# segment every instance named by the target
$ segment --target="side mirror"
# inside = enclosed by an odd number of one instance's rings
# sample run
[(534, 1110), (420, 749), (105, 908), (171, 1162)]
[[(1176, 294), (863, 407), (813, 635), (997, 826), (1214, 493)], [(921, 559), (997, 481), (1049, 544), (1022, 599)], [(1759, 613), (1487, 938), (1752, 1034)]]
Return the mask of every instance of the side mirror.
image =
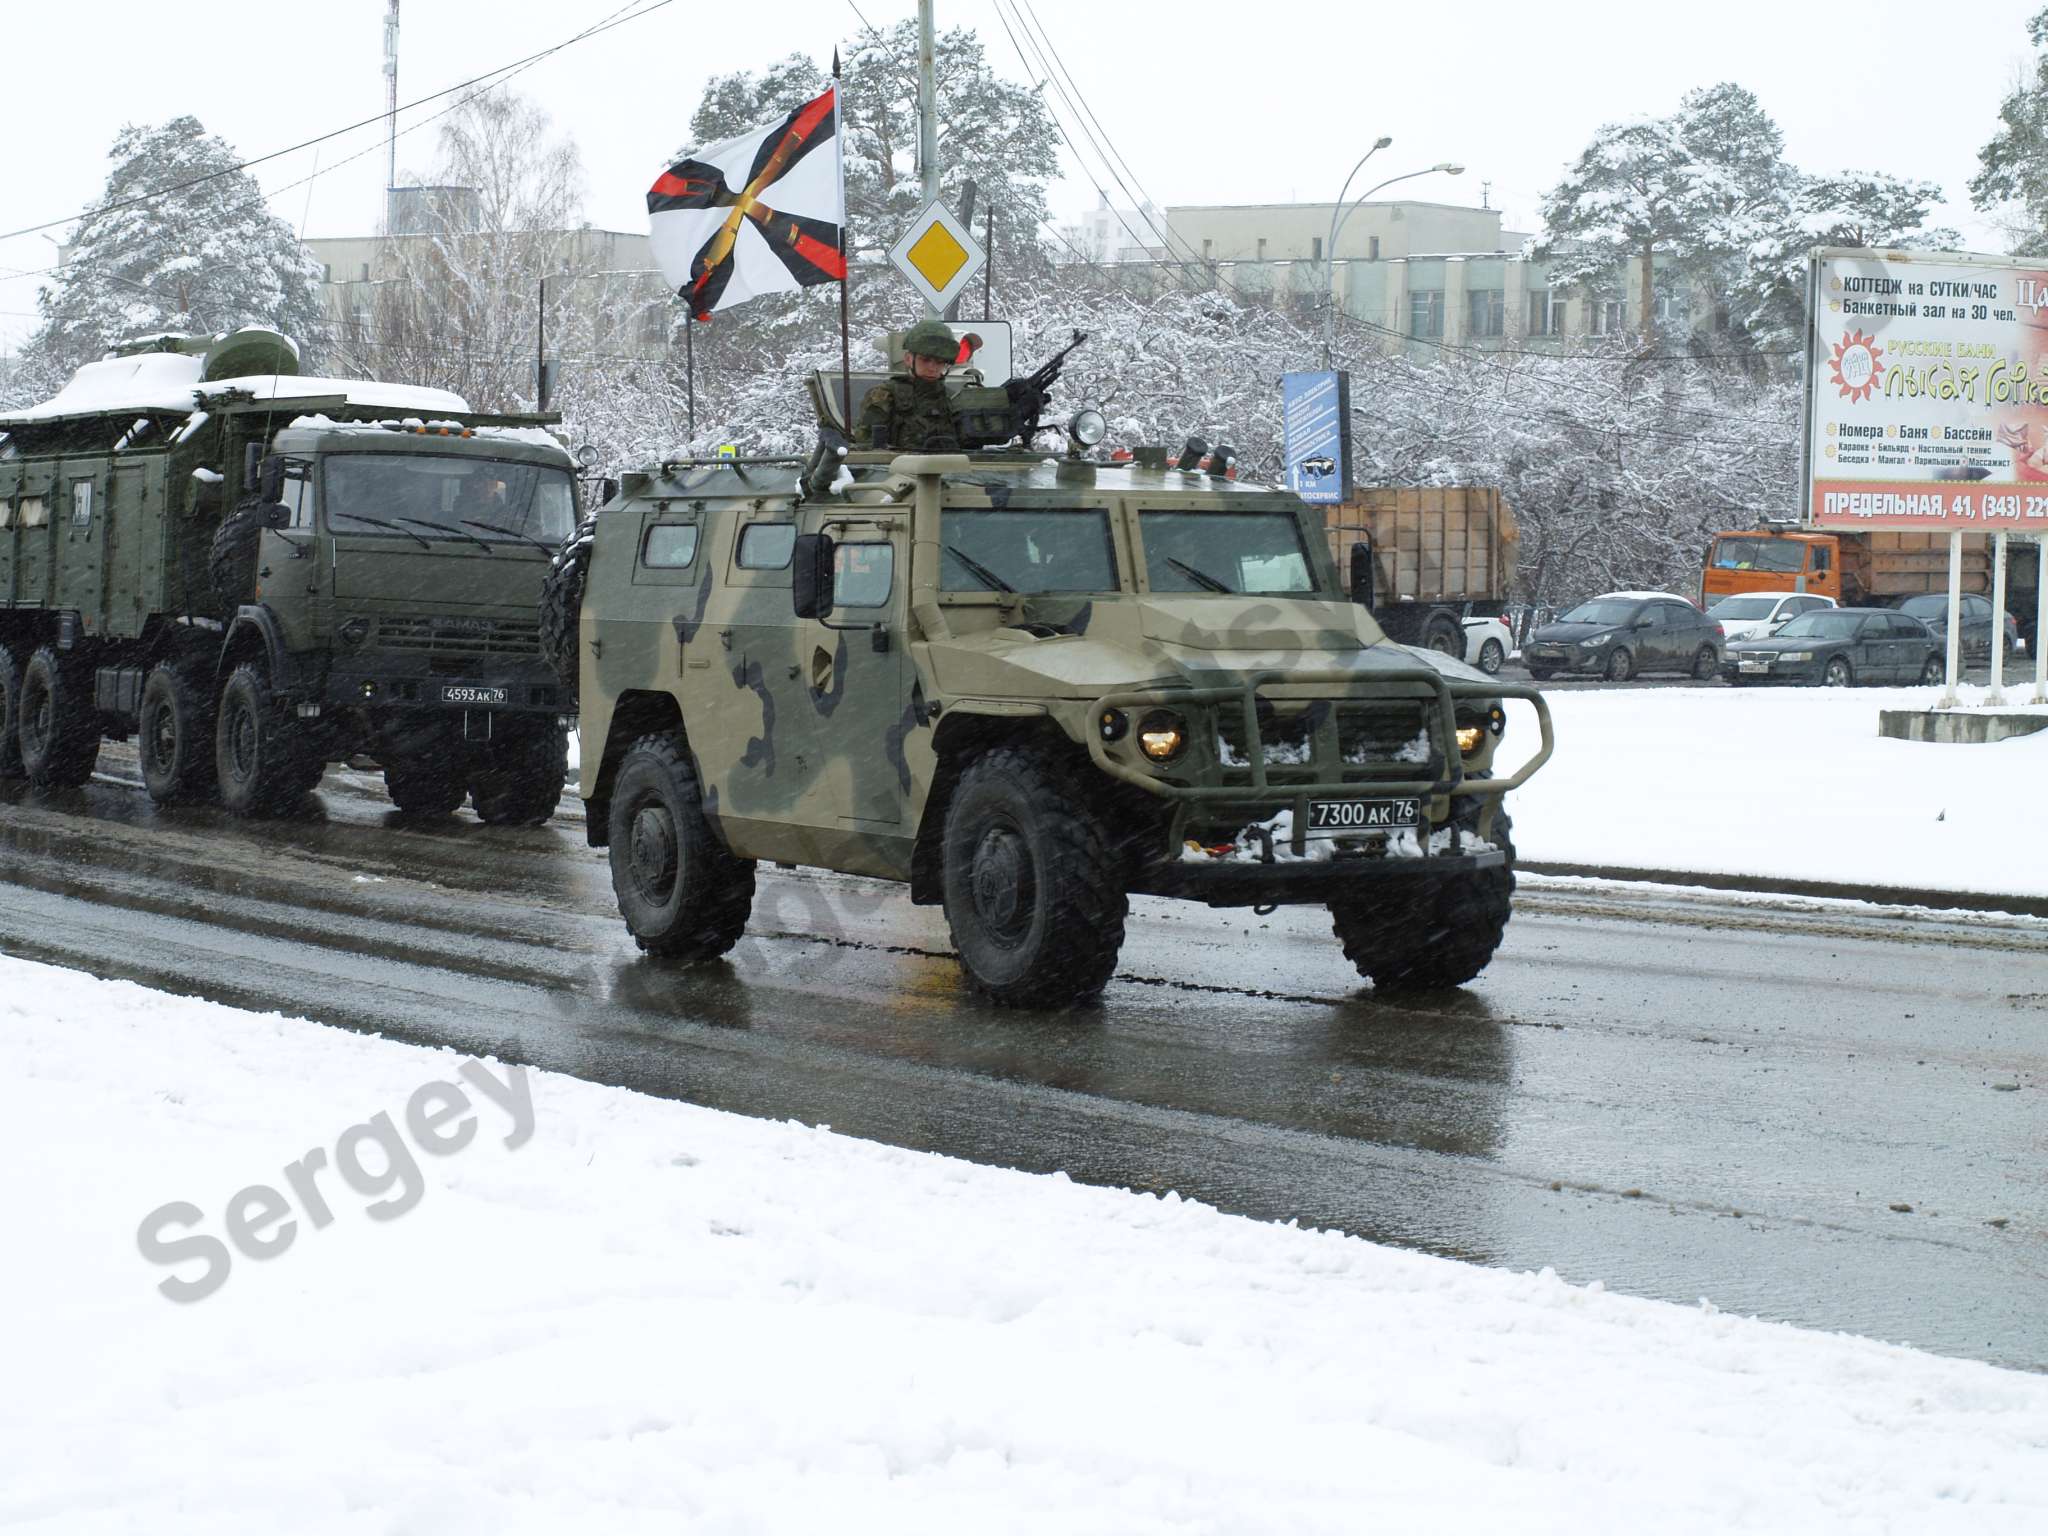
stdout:
[(1369, 541), (1362, 540), (1351, 545), (1349, 556), (1349, 589), (1351, 600), (1371, 611), (1376, 607), (1375, 570), (1372, 547)]
[(285, 468), (284, 460), (275, 454), (261, 459), (258, 476), (258, 494), (261, 501), (268, 503), (281, 503), (284, 488)]
[(608, 505), (617, 498), (620, 492), (620, 481), (614, 477), (603, 477), (598, 481), (600, 506)]
[(292, 520), (292, 509), (280, 502), (271, 501), (263, 504), (263, 527), (272, 530), (280, 530), (290, 528)]
[(799, 534), (795, 541), (792, 570), (792, 597), (795, 616), (801, 619), (827, 619), (833, 612), (836, 544), (828, 534)]
[(1630, 628), (1634, 630), (1641, 630), (1653, 627), (1654, 621), (1648, 617), (1639, 617), (1631, 623)]

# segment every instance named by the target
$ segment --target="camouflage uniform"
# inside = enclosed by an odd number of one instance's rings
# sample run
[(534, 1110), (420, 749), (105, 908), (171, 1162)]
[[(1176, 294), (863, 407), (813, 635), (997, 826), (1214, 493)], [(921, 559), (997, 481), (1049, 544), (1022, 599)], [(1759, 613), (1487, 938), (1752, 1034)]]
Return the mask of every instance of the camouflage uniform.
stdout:
[[(857, 439), (862, 446), (912, 452), (927, 451), (933, 447), (958, 448), (958, 429), (944, 381), (922, 381), (904, 373), (872, 388), (863, 399), (857, 426)], [(958, 358), (959, 343), (948, 328), (936, 321), (925, 320), (912, 327), (903, 340), (906, 357), (922, 355), (951, 364)]]

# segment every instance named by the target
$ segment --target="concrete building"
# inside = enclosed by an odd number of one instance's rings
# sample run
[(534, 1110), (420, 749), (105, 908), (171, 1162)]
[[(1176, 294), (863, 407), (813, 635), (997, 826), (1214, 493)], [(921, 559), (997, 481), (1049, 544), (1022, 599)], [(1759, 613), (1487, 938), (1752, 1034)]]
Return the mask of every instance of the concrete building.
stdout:
[(1070, 222), (1055, 226), (1055, 262), (1084, 261), (1103, 265), (1167, 260), (1167, 248), (1159, 238), (1169, 227), (1155, 205), (1148, 203), (1137, 209), (1114, 207), (1105, 193), (1097, 206)]

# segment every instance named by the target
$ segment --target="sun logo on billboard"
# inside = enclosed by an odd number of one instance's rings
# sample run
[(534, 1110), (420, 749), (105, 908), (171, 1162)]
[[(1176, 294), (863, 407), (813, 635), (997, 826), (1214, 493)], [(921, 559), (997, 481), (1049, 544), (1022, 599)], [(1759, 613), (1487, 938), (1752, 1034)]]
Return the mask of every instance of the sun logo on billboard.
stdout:
[(1877, 345), (1874, 337), (1853, 330), (1845, 333), (1842, 341), (1833, 347), (1830, 360), (1831, 372), (1842, 396), (1856, 402), (1868, 400), (1883, 375), (1882, 348)]

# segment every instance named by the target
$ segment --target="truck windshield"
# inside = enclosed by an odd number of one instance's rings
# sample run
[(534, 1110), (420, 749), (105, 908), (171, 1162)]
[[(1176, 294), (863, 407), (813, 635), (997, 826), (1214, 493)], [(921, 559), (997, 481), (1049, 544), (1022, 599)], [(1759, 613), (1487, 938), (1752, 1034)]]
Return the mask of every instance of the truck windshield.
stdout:
[(1797, 572), (1804, 569), (1806, 546), (1802, 541), (1776, 537), (1744, 537), (1740, 538), (1721, 538), (1715, 541), (1712, 563), (1715, 568), (1780, 572)]
[[(567, 538), (574, 528), (573, 488), (566, 470), (502, 460), (418, 454), (337, 453), (326, 457), (324, 473), (325, 507), (332, 531), (353, 535), (394, 537), (431, 536), (435, 527), (446, 529), (449, 539), (535, 541), (554, 546)], [(400, 525), (389, 531), (355, 519), (375, 519)]]
[(1307, 557), (1296, 516), (1289, 512), (1250, 513), (1195, 511), (1143, 511), (1140, 518), (1149, 586), (1156, 592), (1299, 593), (1315, 591), (1314, 574)]
[(946, 509), (941, 512), (941, 586), (948, 591), (1007, 591), (1021, 593), (1107, 593), (1119, 588), (1106, 509), (1105, 508)]

